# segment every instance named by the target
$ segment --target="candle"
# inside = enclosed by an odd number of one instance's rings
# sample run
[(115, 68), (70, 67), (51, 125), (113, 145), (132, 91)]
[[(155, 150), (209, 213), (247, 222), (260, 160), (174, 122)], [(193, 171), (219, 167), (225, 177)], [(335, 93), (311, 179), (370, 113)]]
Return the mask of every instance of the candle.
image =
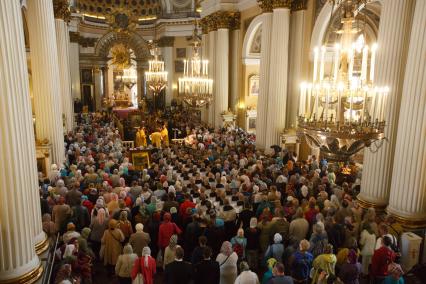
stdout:
[(375, 61), (377, 46), (377, 44), (373, 44), (372, 49), (371, 55), (370, 68), (370, 81), (372, 82), (374, 81)]
[(304, 115), (305, 105), (306, 87), (306, 83), (302, 83), (301, 86), (301, 94), (299, 100), (299, 116), (303, 116)]
[(367, 77), (367, 66), (368, 50), (368, 46), (365, 46), (363, 49), (362, 58), (361, 75), (361, 79), (362, 83), (366, 83)]
[(338, 78), (339, 63), (340, 55), (340, 48), (339, 44), (336, 44), (335, 47), (334, 70), (334, 81), (337, 82)]
[(340, 118), (341, 106), (341, 92), (339, 88), (337, 91), (338, 96), (337, 107), (336, 118), (336, 122), (340, 122)]
[(350, 108), (349, 119), (350, 123), (352, 122), (352, 118), (353, 106), (353, 92), (351, 89), (350, 94)]
[(317, 77), (318, 62), (319, 56), (318, 51), (318, 47), (315, 47), (314, 50), (314, 66), (313, 77), (313, 81), (315, 84)]
[(352, 78), (353, 69), (354, 61), (354, 51), (352, 47), (348, 52), (349, 61), (348, 76), (349, 81), (351, 82)]
[(319, 107), (319, 96), (318, 92), (319, 94), (318, 90), (315, 90), (315, 115), (317, 120), (319, 119), (319, 115), (318, 111)]
[(323, 45), (321, 49), (321, 53), (320, 70), (320, 81), (322, 81), (324, 77), (324, 71), (325, 57), (326, 47), (324, 46)]
[(325, 121), (329, 120), (328, 119), (328, 115), (329, 103), (329, 93), (330, 89), (328, 85), (326, 88), (326, 97), (325, 112)]
[(311, 102), (312, 90), (312, 86), (310, 85), (308, 85), (307, 103), (307, 117), (310, 117), (311, 113)]
[(363, 97), (363, 108), (361, 116), (361, 122), (364, 121), (365, 114), (366, 110), (366, 105), (367, 101), (366, 103), (367, 95), (367, 89), (363, 89), (364, 96)]

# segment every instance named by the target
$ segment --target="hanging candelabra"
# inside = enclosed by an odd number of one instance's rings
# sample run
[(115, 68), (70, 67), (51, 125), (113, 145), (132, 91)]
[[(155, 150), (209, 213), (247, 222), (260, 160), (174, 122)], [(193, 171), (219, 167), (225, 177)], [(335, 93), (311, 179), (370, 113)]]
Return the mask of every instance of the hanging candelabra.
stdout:
[[(313, 77), (310, 83), (305, 82), (301, 84), (298, 117), (298, 133), (304, 136), (311, 147), (319, 148), (324, 156), (330, 160), (345, 161), (365, 147), (369, 147), (374, 142), (384, 138), (385, 116), (386, 99), (390, 88), (377, 86), (374, 83), (375, 63), (377, 44), (374, 44), (370, 47), (365, 44), (364, 35), (360, 34), (354, 42), (354, 37), (358, 30), (353, 28), (355, 7), (349, 0), (349, 4), (342, 3), (344, 9), (351, 9), (345, 11), (344, 16), (341, 20), (342, 29), (337, 32), (342, 34), (341, 41), (330, 47), (324, 46), (314, 48), (314, 58)], [(326, 75), (325, 66), (328, 62), (331, 71)]]

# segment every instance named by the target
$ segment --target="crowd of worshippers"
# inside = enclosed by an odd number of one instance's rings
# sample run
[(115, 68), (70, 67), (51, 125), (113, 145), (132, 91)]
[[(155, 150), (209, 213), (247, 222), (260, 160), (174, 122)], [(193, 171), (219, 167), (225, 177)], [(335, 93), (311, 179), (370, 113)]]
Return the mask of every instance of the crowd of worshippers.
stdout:
[(267, 155), (257, 150), (250, 135), (241, 130), (208, 130), (200, 126), (192, 130), (200, 140), (192, 148), (176, 145), (152, 151), (150, 167), (140, 172), (134, 170), (118, 133), (108, 116), (97, 114), (79, 115), (79, 123), (73, 132), (65, 136), (67, 158), (63, 165), (53, 165), (48, 178), (40, 178), (43, 229), (52, 239), (59, 233), (61, 241), (56, 252), (56, 265), (54, 271), (54, 283), (93, 283), (97, 278), (96, 267), (104, 266), (112, 283), (201, 283), (240, 284), (263, 283), (358, 283), (366, 279), (374, 283), (404, 283), (403, 272), (398, 262), (398, 243), (402, 228), (389, 217), (381, 218), (371, 209), (364, 211), (357, 203), (355, 195), (359, 182), (336, 184), (336, 169), (314, 157), (308, 161), (298, 161), (291, 153), (283, 152)]

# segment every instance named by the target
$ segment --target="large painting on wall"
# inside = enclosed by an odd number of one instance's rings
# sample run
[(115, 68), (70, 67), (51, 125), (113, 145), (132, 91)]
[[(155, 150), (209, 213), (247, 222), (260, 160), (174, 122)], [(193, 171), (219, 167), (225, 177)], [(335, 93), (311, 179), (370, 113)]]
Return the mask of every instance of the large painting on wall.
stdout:
[(259, 75), (255, 74), (257, 75), (251, 75), (249, 78), (249, 89), (248, 87), (249, 94), (247, 95), (252, 96), (258, 96), (259, 94)]
[(91, 84), (93, 83), (93, 79), (92, 70), (90, 69), (81, 69), (81, 76), (82, 84)]

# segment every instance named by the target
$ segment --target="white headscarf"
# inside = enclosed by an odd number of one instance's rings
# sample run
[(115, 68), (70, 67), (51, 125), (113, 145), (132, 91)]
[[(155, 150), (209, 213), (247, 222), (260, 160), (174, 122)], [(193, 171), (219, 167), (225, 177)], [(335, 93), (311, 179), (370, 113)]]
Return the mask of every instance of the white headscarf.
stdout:
[(148, 267), (148, 261), (150, 254), (151, 256), (151, 251), (149, 247), (147, 246), (143, 248), (142, 253), (142, 257), (144, 257), (144, 263), (145, 267)]

